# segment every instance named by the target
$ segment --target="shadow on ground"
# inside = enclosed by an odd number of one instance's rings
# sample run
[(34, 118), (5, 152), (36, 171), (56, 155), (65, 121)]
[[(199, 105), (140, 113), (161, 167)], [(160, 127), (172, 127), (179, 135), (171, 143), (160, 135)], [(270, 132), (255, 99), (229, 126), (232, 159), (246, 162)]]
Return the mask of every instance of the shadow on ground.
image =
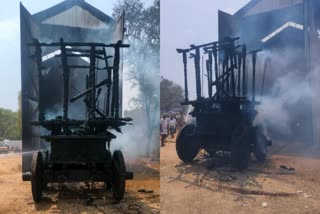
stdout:
[(181, 162), (175, 165), (177, 172), (177, 176), (169, 178), (168, 183), (179, 181), (187, 184), (184, 188), (189, 188), (194, 186), (217, 192), (227, 191), (249, 195), (263, 195), (287, 197), (296, 195), (296, 193), (283, 191), (279, 192), (276, 188), (266, 188), (263, 181), (278, 181), (285, 182), (288, 177), (286, 176), (294, 176), (292, 172), (287, 172), (280, 169), (272, 163), (273, 162), (269, 159), (262, 163), (252, 160), (247, 170), (243, 171), (235, 170), (231, 168), (230, 158), (226, 155), (222, 156), (211, 157), (204, 153), (200, 153), (192, 163), (185, 163)]

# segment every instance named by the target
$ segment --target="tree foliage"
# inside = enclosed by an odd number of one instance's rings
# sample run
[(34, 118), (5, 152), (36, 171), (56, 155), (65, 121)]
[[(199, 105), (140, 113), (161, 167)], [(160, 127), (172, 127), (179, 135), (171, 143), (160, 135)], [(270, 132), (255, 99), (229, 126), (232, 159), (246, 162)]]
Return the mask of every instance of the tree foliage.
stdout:
[[(145, 107), (150, 103), (156, 104), (159, 100), (159, 89), (155, 86), (159, 80), (160, 66), (160, 0), (155, 0), (151, 6), (147, 8), (144, 7), (144, 3), (140, 0), (119, 0), (117, 4), (114, 7), (113, 18), (119, 17), (124, 10), (125, 12), (125, 41), (131, 45), (125, 55), (126, 66), (129, 70), (128, 76), (134, 87), (137, 87), (139, 92), (139, 96), (131, 101), (138, 106)], [(153, 107), (159, 107), (158, 105)]]
[(21, 111), (21, 92), (19, 92), (18, 97), (18, 102), (19, 106), (18, 107), (18, 111), (16, 112), (7, 109), (1, 108), (0, 109), (0, 140), (7, 139), (9, 139), (20, 140), (22, 135), (22, 121), (21, 116), (22, 118)]
[[(140, 0), (119, 0), (115, 5), (113, 9), (113, 17), (116, 18), (120, 16), (124, 10), (125, 14), (125, 40), (133, 46), (139, 46), (142, 42), (145, 48), (151, 48), (159, 56), (160, 42), (160, 0), (154, 0), (153, 4), (146, 9), (144, 3)], [(130, 49), (136, 49), (134, 47)]]
[(18, 119), (18, 113), (13, 111), (1, 108), (0, 109), (0, 140), (7, 139), (20, 139), (20, 135), (21, 135), (17, 129)]
[(22, 135), (22, 104), (21, 91), (19, 91), (18, 96), (18, 105), (17, 120), (17, 130), (18, 138), (21, 139)]
[(161, 79), (160, 86), (160, 101), (161, 99), (160, 108), (161, 112), (169, 112), (175, 108), (180, 107), (181, 107), (180, 104), (183, 100), (184, 98), (183, 94), (183, 90), (181, 86), (169, 80), (162, 77)]

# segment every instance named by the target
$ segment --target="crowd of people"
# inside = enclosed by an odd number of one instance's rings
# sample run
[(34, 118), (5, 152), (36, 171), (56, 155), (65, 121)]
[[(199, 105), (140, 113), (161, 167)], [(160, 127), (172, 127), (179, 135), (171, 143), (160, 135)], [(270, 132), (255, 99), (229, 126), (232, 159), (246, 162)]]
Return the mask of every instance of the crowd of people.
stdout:
[(160, 140), (161, 142), (161, 146), (165, 146), (165, 142), (167, 137), (169, 136), (173, 139), (175, 136), (175, 135), (181, 128), (184, 124), (183, 116), (182, 115), (178, 115), (172, 114), (169, 116), (165, 114), (164, 114), (160, 120), (160, 134), (161, 138)]

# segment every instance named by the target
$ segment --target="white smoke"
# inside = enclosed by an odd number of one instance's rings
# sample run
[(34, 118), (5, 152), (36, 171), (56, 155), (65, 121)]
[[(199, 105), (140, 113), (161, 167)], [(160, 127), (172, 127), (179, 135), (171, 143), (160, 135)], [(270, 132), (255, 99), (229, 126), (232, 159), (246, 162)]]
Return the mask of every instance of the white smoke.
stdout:
[[(315, 105), (317, 91), (314, 83), (320, 78), (317, 78), (318, 67), (314, 67), (311, 72), (307, 73), (304, 68), (304, 60), (301, 58), (302, 54), (301, 50), (297, 50), (288, 48), (286, 49), (280, 49), (270, 52), (264, 52), (262, 56), (271, 58), (271, 64), (266, 74), (267, 84), (264, 86), (272, 86), (272, 88), (264, 88), (269, 92), (265, 95), (256, 99), (262, 102), (257, 107), (258, 113), (254, 121), (254, 125), (262, 124), (269, 129), (276, 130), (284, 136), (295, 137), (297, 134), (294, 130), (298, 129), (302, 132), (306, 132), (307, 125), (302, 123), (303, 120), (305, 123)], [(305, 126), (304, 129), (299, 129), (301, 126)], [(309, 133), (302, 133), (306, 136)]]
[[(124, 152), (125, 159), (136, 160), (151, 155), (154, 157), (158, 156), (159, 150), (159, 119), (160, 111), (159, 98), (160, 90), (159, 86), (160, 80), (159, 64), (157, 60), (159, 57), (159, 53), (152, 52), (144, 43), (143, 41), (135, 41), (135, 43), (128, 49), (123, 52), (124, 65), (123, 66), (123, 71), (127, 79), (124, 79), (124, 84), (130, 83), (131, 86), (129, 94), (127, 90), (123, 93), (123, 103), (129, 105), (125, 106), (126, 110), (124, 116), (128, 116), (133, 118), (132, 124), (122, 128), (123, 130), (123, 134), (115, 133), (118, 137), (111, 144), (111, 150), (113, 151), (118, 149)], [(150, 98), (150, 118), (147, 117), (146, 108), (146, 97)], [(146, 149), (150, 144), (150, 150)], [(149, 136), (150, 131), (152, 131), (151, 136)], [(136, 64), (131, 65), (132, 61)]]
[(300, 75), (296, 72), (291, 72), (277, 79), (272, 89), (272, 93), (270, 95), (260, 98), (261, 104), (262, 105), (258, 105), (257, 108), (258, 114), (254, 122), (255, 124), (262, 123), (267, 123), (268, 126), (271, 126), (287, 134), (290, 134), (289, 127), (290, 117), (292, 116), (288, 111), (288, 106), (295, 105), (302, 99), (300, 98), (306, 98), (312, 96), (312, 90), (310, 86), (309, 77), (303, 80)]

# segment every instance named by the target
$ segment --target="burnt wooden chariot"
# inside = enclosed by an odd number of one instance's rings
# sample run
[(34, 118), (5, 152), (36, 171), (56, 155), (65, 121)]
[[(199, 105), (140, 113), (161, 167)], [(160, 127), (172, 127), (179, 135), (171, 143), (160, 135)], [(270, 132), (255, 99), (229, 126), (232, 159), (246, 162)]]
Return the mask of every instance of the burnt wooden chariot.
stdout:
[[(185, 91), (185, 99), (182, 105), (193, 105), (193, 111), (189, 114), (196, 119), (196, 124), (188, 124), (182, 128), (177, 137), (176, 144), (176, 150), (180, 159), (185, 162), (191, 162), (197, 155), (200, 149), (204, 149), (208, 153), (214, 157), (217, 151), (231, 152), (231, 162), (233, 167), (242, 170), (248, 167), (248, 163), (253, 152), (257, 160), (262, 161), (266, 159), (267, 153), (267, 146), (272, 143), (264, 134), (263, 128), (261, 124), (254, 124), (253, 120), (257, 116), (256, 106), (260, 103), (256, 101), (255, 89), (256, 91), (256, 65), (257, 53), (261, 50), (255, 50), (248, 53), (245, 45), (236, 45), (236, 41), (240, 38), (226, 38), (225, 40), (201, 45), (192, 45), (186, 49), (177, 49), (177, 52), (183, 55)], [(196, 87), (196, 100), (189, 100), (188, 91), (188, 86), (187, 57), (189, 53), (194, 62)], [(207, 73), (207, 97), (204, 97), (201, 70), (201, 56), (206, 57), (205, 66)], [(247, 54), (252, 56), (252, 74), (249, 78), (247, 68)], [(247, 95), (249, 79), (252, 81), (251, 92), (251, 98)]]
[[(125, 179), (133, 179), (133, 173), (127, 171), (122, 152), (116, 149), (111, 155), (110, 146), (110, 142), (117, 137), (109, 130), (114, 130), (121, 132), (120, 127), (125, 125), (132, 120), (129, 118), (120, 118), (119, 113), (119, 70), (121, 49), (130, 47), (120, 41), (112, 44), (96, 43), (86, 43), (64, 42), (63, 39), (55, 43), (41, 43), (34, 38), (34, 42), (28, 45), (33, 47), (34, 53), (30, 58), (36, 63), (38, 71), (39, 100), (38, 104), (39, 116), (38, 120), (32, 122), (32, 126), (39, 126), (45, 128), (48, 132), (40, 137), (51, 144), (47, 148), (34, 152), (32, 157), (31, 168), (31, 177), (32, 193), (34, 201), (38, 202), (41, 200), (44, 187), (49, 183), (64, 182), (79, 182), (83, 181), (102, 182), (107, 186), (112, 188), (114, 200), (122, 200), (125, 190)], [(53, 47), (57, 50), (54, 57), (57, 58), (58, 67), (62, 72), (56, 72), (56, 75), (62, 75), (62, 80), (63, 90), (62, 97), (62, 115), (57, 115), (53, 118), (46, 118), (47, 115), (41, 101), (49, 94), (43, 94), (43, 89), (48, 86), (43, 84), (44, 72), (47, 69), (43, 63), (42, 47)], [(86, 78), (77, 80), (84, 82), (86, 89), (75, 96), (69, 98), (69, 90), (71, 86), (70, 77), (73, 72), (84, 72)], [(85, 119), (73, 119), (70, 115), (69, 105), (80, 99), (84, 100), (81, 104), (85, 106)], [(97, 80), (97, 75), (104, 72), (107, 78), (99, 82)], [(89, 63), (83, 64), (72, 64), (72, 62), (79, 62), (81, 58)], [(108, 55), (106, 49), (113, 49), (113, 55)], [(112, 66), (109, 65), (108, 60), (113, 60)], [(104, 105), (97, 105), (102, 100), (104, 101)], [(107, 91), (101, 99), (102, 94), (102, 90)], [(79, 58), (74, 61), (73, 58)], [(53, 84), (61, 84), (57, 82)], [(77, 113), (73, 111), (73, 115)]]

